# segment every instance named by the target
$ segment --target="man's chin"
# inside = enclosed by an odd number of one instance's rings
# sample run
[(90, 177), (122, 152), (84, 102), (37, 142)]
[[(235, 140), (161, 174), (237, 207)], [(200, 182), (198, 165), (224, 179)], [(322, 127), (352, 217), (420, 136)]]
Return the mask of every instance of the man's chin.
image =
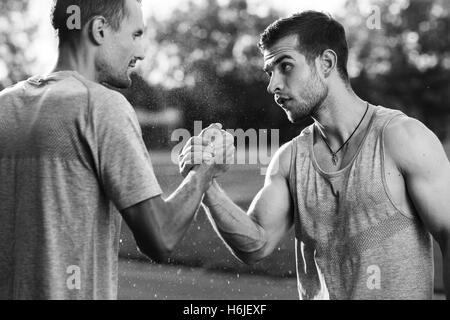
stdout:
[(288, 111), (286, 111), (289, 122), (290, 122), (293, 124), (300, 124), (306, 121), (310, 118), (310, 116), (305, 114), (306, 115), (293, 114), (292, 112)]
[(127, 89), (131, 87), (132, 83), (132, 81), (130, 77), (126, 78), (128, 79), (111, 79), (108, 81), (105, 82), (110, 86), (120, 89)]
[(299, 121), (298, 117), (290, 111), (288, 110), (286, 110), (286, 114), (288, 119), (291, 123), (295, 123)]

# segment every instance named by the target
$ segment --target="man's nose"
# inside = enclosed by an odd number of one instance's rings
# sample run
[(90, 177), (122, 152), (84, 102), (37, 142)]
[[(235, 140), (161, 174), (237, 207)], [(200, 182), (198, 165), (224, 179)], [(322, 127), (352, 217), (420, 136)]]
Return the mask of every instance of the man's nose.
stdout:
[(143, 60), (145, 59), (146, 51), (146, 45), (145, 45), (143, 40), (139, 41), (139, 42), (136, 47), (135, 58), (138, 60)]
[(279, 92), (283, 89), (283, 84), (279, 76), (275, 73), (274, 72), (270, 79), (269, 86), (268, 84), (267, 90), (269, 93), (269, 94), (273, 95)]

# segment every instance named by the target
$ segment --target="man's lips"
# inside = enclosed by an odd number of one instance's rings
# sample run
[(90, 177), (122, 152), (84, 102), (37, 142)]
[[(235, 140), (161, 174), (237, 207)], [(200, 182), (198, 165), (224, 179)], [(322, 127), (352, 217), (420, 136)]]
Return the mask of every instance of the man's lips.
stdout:
[(276, 97), (276, 99), (275, 99), (277, 104), (281, 106), (284, 106), (286, 103), (287, 102), (293, 99), (286, 97)]

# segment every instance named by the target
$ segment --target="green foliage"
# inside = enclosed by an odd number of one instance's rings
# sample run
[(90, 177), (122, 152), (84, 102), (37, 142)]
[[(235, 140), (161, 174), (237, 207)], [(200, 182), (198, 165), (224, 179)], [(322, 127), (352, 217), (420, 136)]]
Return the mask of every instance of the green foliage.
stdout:
[(349, 0), (346, 5), (345, 16), (341, 18), (346, 24), (349, 35), (349, 44), (354, 55), (354, 65), (358, 70), (352, 82), (355, 91), (371, 101), (379, 104), (404, 110), (408, 114), (423, 120), (442, 140), (448, 136), (448, 123), (450, 111), (450, 2), (443, 0), (416, 0), (404, 1), (394, 0), (384, 1), (378, 0), (370, 2), (380, 9), (381, 29), (370, 30), (366, 25), (367, 13), (362, 12), (356, 0)]
[[(217, 1), (219, 0), (182, 2), (169, 19), (161, 20), (150, 18), (148, 31), (151, 50), (142, 69), (144, 78), (150, 80), (151, 88), (138, 81), (129, 92), (128, 97), (139, 105), (152, 106), (158, 110), (170, 107), (180, 108), (185, 116), (185, 128), (192, 128), (194, 120), (203, 120), (204, 124), (221, 121), (227, 128), (280, 128), (282, 140), (286, 141), (298, 133), (301, 128), (289, 124), (283, 111), (276, 106), (272, 98), (266, 91), (268, 80), (262, 71), (263, 59), (257, 47), (260, 33), (282, 14), (270, 9), (260, 16), (249, 9), (246, 0)], [(443, 139), (448, 135), (450, 88), (450, 2), (446, 0), (374, 0), (368, 1), (348, 0), (341, 16), (337, 17), (345, 26), (348, 34), (351, 56), (349, 67), (354, 90), (364, 98), (374, 103), (403, 110), (410, 115), (421, 119)], [(28, 17), (29, 0), (1, 0), (0, 8), (0, 89), (27, 77), (34, 60), (29, 49), (37, 29)], [(367, 19), (372, 14), (365, 9), (370, 3), (380, 10), (381, 28), (373, 30), (367, 27)]]
[(23, 0), (2, 0), (0, 3), (0, 12), (2, 13), (0, 17), (0, 90), (5, 87), (20, 81), (29, 76), (29, 67), (35, 61), (29, 53), (28, 48), (36, 31), (36, 26), (30, 23), (28, 19), (28, 13), (29, 1)]
[[(246, 1), (231, 1), (224, 6), (213, 1), (200, 3), (191, 3), (175, 12), (169, 20), (164, 21), (150, 20), (153, 54), (150, 58), (153, 62), (146, 77), (150, 78), (159, 73), (159, 83), (174, 88), (169, 102), (180, 106), (185, 110), (187, 127), (195, 120), (202, 119), (207, 122), (220, 121), (227, 127), (280, 128), (284, 142), (297, 133), (299, 129), (288, 124), (285, 114), (278, 109), (265, 91), (267, 79), (261, 71), (262, 58), (256, 45), (260, 34), (269, 24), (281, 16), (273, 10), (263, 17), (248, 12)], [(449, 80), (450, 58), (449, 2), (445, 0), (375, 0), (367, 2), (348, 0), (343, 16), (337, 17), (344, 25), (348, 33), (351, 56), (350, 70), (353, 75), (352, 84), (358, 94), (374, 103), (403, 110), (408, 114), (422, 120), (442, 138), (446, 137), (449, 112)], [(371, 13), (364, 10), (370, 3), (380, 9), (381, 30), (367, 28), (367, 20)]]
[[(155, 41), (163, 47), (175, 44), (177, 48), (176, 52), (180, 63), (183, 67), (182, 72), (187, 76), (193, 76), (198, 79), (198, 73), (208, 73), (213, 72), (221, 77), (235, 73), (237, 77), (249, 82), (261, 80), (261, 61), (259, 51), (256, 45), (259, 39), (259, 35), (264, 28), (279, 16), (271, 11), (268, 16), (262, 18), (248, 12), (246, 1), (233, 1), (227, 6), (221, 6), (215, 1), (210, 1), (202, 4), (190, 2), (185, 9), (177, 9), (173, 14), (173, 18), (169, 21), (160, 22), (153, 20), (150, 25), (157, 31)], [(174, 69), (172, 73), (179, 70)]]
[(171, 88), (167, 103), (181, 107), (186, 117), (184, 126), (191, 128), (195, 120), (203, 120), (205, 126), (209, 122), (222, 122), (226, 128), (283, 128), (286, 138), (294, 136), (294, 131), (289, 135), (288, 131), (293, 129), (288, 124), (285, 114), (275, 104), (272, 97), (265, 91), (269, 80), (262, 70), (263, 60), (257, 45), (261, 32), (281, 15), (270, 9), (264, 17), (249, 11), (246, 0), (231, 1), (227, 4), (221, 4), (215, 1), (191, 2), (176, 10), (168, 20), (160, 21), (153, 19), (149, 20), (152, 53), (148, 58), (150, 65), (145, 68), (148, 72), (145, 77), (151, 79), (156, 77), (158, 83)]

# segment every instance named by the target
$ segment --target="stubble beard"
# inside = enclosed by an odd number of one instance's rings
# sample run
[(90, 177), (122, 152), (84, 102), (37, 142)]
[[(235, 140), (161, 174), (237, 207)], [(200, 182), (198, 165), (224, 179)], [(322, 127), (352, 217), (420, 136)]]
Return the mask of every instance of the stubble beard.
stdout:
[(299, 104), (294, 110), (289, 117), (292, 123), (301, 122), (316, 115), (322, 107), (324, 102), (328, 95), (328, 87), (321, 80), (318, 76), (315, 70), (310, 80), (308, 81), (309, 85), (304, 91), (306, 95), (304, 99), (305, 103), (302, 105)]
[(114, 68), (104, 61), (100, 61), (96, 63), (96, 67), (99, 80), (99, 83), (105, 83), (113, 87), (120, 89), (126, 89), (131, 87), (132, 83), (130, 76), (129, 78), (128, 69), (123, 72), (114, 70)]

